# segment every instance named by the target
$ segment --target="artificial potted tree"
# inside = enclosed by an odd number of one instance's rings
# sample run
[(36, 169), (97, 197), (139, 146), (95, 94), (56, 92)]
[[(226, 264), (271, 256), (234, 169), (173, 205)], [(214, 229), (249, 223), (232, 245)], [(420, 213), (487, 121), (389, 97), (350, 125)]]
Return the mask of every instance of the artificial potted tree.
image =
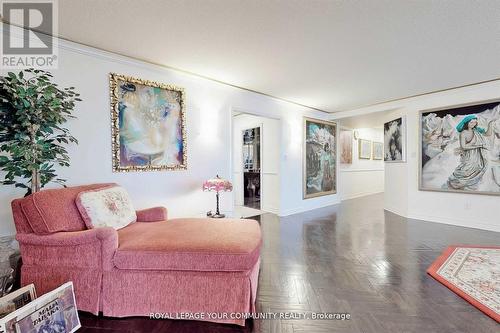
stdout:
[(69, 158), (65, 145), (72, 143), (78, 144), (76, 140), (63, 125), (71, 118), (76, 102), (81, 100), (74, 87), (60, 88), (52, 80), (52, 73), (36, 69), (27, 69), (16, 74), (11, 72), (6, 76), (0, 78), (0, 170), (6, 173), (0, 183), (26, 189), (28, 195), (38, 191), (51, 181), (64, 185), (65, 180), (56, 176), (55, 166), (69, 166)]

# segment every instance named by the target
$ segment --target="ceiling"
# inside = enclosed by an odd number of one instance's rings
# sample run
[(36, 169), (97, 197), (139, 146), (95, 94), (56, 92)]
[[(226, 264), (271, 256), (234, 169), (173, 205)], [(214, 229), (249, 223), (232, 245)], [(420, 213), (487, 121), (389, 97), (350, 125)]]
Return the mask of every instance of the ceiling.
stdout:
[(341, 127), (351, 129), (370, 128), (383, 129), (384, 123), (391, 120), (401, 116), (399, 110), (385, 110), (387, 111), (376, 112), (359, 115), (337, 119), (335, 120)]
[(187, 71), (241, 87), (330, 112), (342, 111), (395, 99), (468, 84), (500, 77), (500, 0), (471, 1), (467, 0), (365, 0), (361, 1), (295, 0), (168, 0), (84, 0), (59, 0), (59, 35), (66, 39), (147, 61)]

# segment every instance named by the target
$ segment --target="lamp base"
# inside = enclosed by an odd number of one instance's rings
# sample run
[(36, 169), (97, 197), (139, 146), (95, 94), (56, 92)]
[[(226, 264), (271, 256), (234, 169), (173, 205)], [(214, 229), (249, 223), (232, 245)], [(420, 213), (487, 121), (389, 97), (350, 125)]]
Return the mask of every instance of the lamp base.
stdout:
[(224, 218), (225, 216), (225, 215), (220, 213), (219, 206), (219, 193), (217, 190), (216, 195), (216, 211), (214, 215), (211, 211), (207, 212), (207, 216), (211, 218)]
[(212, 211), (208, 211), (210, 212), (207, 212), (206, 216), (210, 218), (225, 218), (225, 214), (221, 214), (220, 212), (212, 213)]

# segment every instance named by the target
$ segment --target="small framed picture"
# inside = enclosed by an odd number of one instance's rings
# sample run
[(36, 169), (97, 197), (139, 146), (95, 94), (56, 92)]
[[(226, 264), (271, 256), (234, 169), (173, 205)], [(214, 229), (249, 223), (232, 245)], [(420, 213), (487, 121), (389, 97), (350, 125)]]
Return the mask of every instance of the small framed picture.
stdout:
[(363, 139), (359, 139), (359, 159), (371, 159), (372, 155), (372, 141)]
[(373, 160), (382, 160), (383, 158), (383, 151), (384, 151), (382, 142), (373, 142), (373, 152), (372, 156)]
[(344, 129), (340, 129), (340, 133), (339, 137), (340, 163), (343, 164), (352, 164), (353, 138), (353, 132), (352, 130)]

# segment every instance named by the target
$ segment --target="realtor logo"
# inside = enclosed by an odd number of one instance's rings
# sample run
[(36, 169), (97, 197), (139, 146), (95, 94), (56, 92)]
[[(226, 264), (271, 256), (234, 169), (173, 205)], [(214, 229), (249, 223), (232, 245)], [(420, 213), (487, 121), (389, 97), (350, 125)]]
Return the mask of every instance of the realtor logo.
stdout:
[(23, 69), (28, 68), (49, 69), (53, 69), (57, 67), (57, 38), (52, 37), (56, 34), (57, 22), (57, 0), (33, 0), (29, 1), (13, 0), (1, 0), (2, 30), (1, 69)]

